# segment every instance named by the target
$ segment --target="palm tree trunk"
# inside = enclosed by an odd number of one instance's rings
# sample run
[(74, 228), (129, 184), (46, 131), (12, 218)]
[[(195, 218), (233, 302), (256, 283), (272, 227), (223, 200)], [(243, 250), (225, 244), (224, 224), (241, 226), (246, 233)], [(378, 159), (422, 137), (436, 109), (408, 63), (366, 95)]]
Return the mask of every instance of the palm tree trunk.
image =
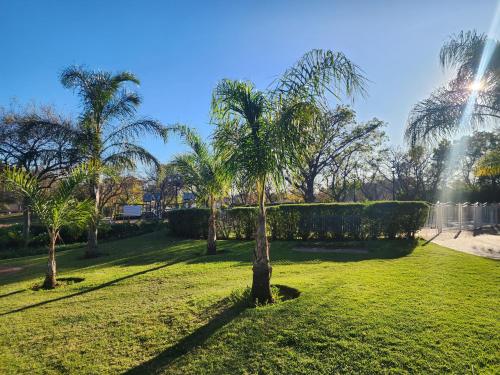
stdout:
[(29, 207), (29, 203), (27, 198), (24, 198), (23, 203), (23, 239), (24, 247), (28, 246), (30, 241), (31, 219), (31, 211)]
[(210, 207), (210, 214), (208, 224), (208, 228), (207, 249), (207, 255), (216, 255), (216, 211), (215, 202), (212, 196), (209, 201)]
[(48, 260), (47, 267), (46, 276), (45, 280), (43, 284), (43, 288), (48, 289), (54, 289), (57, 283), (56, 280), (56, 269), (55, 250), (55, 246), (57, 237), (57, 233), (50, 233), (50, 241), (48, 253)]
[(257, 184), (257, 189), (259, 208), (256, 232), (256, 244), (254, 253), (253, 268), (252, 299), (260, 304), (270, 303), (274, 302), (272, 296), (270, 286), (270, 282), (272, 271), (269, 255), (269, 247), (266, 230), (266, 222), (264, 182), (260, 181)]
[(98, 256), (98, 228), (100, 209), (100, 186), (97, 178), (93, 183), (91, 187), (91, 196), (92, 194), (95, 201), (94, 213), (89, 223), (88, 231), (87, 246), (85, 256), (87, 258), (92, 258)]

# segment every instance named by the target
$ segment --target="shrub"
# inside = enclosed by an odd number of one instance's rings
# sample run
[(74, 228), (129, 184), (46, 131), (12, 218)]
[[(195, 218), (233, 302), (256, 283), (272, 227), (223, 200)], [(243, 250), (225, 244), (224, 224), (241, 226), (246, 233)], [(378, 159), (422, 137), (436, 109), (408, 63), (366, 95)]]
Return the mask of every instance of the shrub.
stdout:
[[(154, 222), (141, 222), (129, 223), (100, 223), (98, 228), (99, 232), (99, 239), (106, 240), (117, 239), (151, 232), (160, 229), (164, 223)], [(23, 247), (22, 228), (22, 224), (16, 224), (11, 226), (0, 228), (0, 250), (18, 249)], [(87, 233), (86, 229), (75, 226), (66, 226), (61, 229), (60, 235), (59, 244), (70, 244), (82, 242), (86, 242), (87, 237)], [(48, 236), (44, 227), (38, 224), (31, 225), (31, 237), (29, 247), (34, 248), (44, 248), (48, 243)], [(13, 252), (9, 252), (10, 256), (15, 255)], [(1, 253), (0, 258), (5, 258)], [(25, 251), (18, 254), (28, 253)]]
[(166, 214), (168, 225), (174, 234), (181, 237), (198, 239), (201, 238), (206, 238), (208, 233), (208, 219), (211, 211), (207, 208), (189, 208), (187, 209), (177, 209), (169, 211)]
[[(404, 202), (339, 203), (287, 204), (267, 207), (267, 220), (269, 235), (273, 240), (314, 239), (352, 239), (410, 237), (414, 237), (415, 232), (422, 227), (425, 222), (428, 210), (427, 204), (423, 202)], [(252, 239), (254, 235), (256, 216), (256, 207), (238, 207), (221, 211), (218, 220), (218, 238)], [(193, 238), (206, 238), (209, 210), (202, 208), (195, 209), (184, 209), (171, 211), (167, 214), (169, 226), (174, 234), (182, 237)]]

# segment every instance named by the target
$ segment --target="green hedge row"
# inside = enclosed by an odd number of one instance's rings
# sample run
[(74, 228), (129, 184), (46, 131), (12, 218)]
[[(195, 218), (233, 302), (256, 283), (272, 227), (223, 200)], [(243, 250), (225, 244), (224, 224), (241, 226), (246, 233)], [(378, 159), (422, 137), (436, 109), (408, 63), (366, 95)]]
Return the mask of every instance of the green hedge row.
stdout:
[[(268, 234), (271, 239), (290, 240), (297, 239), (350, 239), (414, 237), (416, 231), (424, 225), (429, 207), (425, 202), (408, 202), (390, 201), (388, 202), (305, 204), (296, 204), (276, 205), (267, 208), (267, 214)], [(252, 239), (254, 235), (257, 211), (255, 207), (238, 207), (221, 211), (219, 215), (217, 232), (218, 238)], [(180, 237), (193, 238), (206, 238), (209, 213), (208, 209), (203, 208), (174, 210), (167, 213), (168, 224), (172, 232)]]
[[(99, 226), (99, 240), (116, 239), (151, 232), (158, 229), (159, 223), (155, 222), (138, 222), (134, 223), (101, 223)], [(11, 249), (15, 249), (23, 246), (22, 231), (22, 224), (16, 224), (11, 226), (0, 228), (0, 249), (4, 250)], [(80, 242), (86, 242), (87, 236), (86, 228), (72, 227), (63, 227), (60, 233), (61, 239), (60, 243), (69, 244)], [(38, 247), (47, 245), (48, 241), (48, 236), (44, 226), (37, 224), (31, 225), (31, 239), (29, 245), (31, 247)]]

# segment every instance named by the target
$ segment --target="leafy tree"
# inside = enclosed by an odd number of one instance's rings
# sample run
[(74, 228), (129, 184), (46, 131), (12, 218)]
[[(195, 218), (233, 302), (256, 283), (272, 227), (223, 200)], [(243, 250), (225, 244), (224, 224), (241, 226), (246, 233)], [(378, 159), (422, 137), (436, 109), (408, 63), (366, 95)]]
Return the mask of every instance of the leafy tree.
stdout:
[(406, 131), (406, 138), (413, 144), (430, 139), (435, 139), (454, 134), (464, 125), (475, 127), (496, 121), (500, 118), (500, 42), (489, 38), (484, 34), (479, 34), (475, 31), (462, 32), (454, 36), (442, 47), (440, 54), (440, 62), (443, 68), (456, 68), (456, 74), (446, 87), (439, 88), (428, 98), (415, 105), (410, 114)]
[(348, 144), (347, 135), (352, 133), (346, 131), (347, 124), (349, 124), (355, 115), (350, 109), (340, 107), (333, 111), (323, 111), (321, 107), (314, 107), (304, 108), (303, 113), (299, 115), (300, 126), (303, 132), (300, 140), (303, 152), (293, 154), (293, 167), (290, 174), (287, 178), (288, 182), (296, 189), (303, 198), (305, 202), (315, 202), (315, 187), (318, 177), (331, 162)]
[[(460, 156), (460, 160), (457, 160), (457, 165), (461, 171), (461, 176), (467, 187), (472, 189), (477, 187), (478, 181), (475, 172), (475, 168), (478, 162), (484, 155), (490, 151), (500, 147), (500, 131), (498, 130), (491, 132), (482, 131), (480, 132), (475, 132), (469, 136), (464, 136), (452, 146), (464, 150)], [(451, 167), (456, 169), (456, 166)]]
[(153, 194), (158, 194), (159, 196), (158, 209), (163, 213), (167, 206), (173, 206), (178, 207), (179, 202), (178, 197), (179, 193), (184, 187), (183, 177), (178, 170), (175, 164), (171, 163), (161, 164), (159, 168), (153, 167), (147, 171), (147, 176), (148, 184), (146, 188), (147, 192)]
[(208, 226), (207, 255), (216, 255), (216, 224), (217, 204), (221, 199), (227, 195), (230, 185), (230, 174), (224, 160), (218, 155), (212, 153), (208, 145), (204, 143), (196, 132), (189, 128), (184, 126), (179, 126), (175, 128), (182, 136), (193, 152), (177, 156), (174, 160), (173, 163), (181, 174), (186, 185), (192, 187), (196, 195), (197, 199), (208, 205), (210, 212)]
[(92, 208), (92, 203), (90, 200), (78, 201), (74, 196), (75, 190), (85, 181), (89, 174), (89, 167), (84, 165), (73, 169), (69, 175), (57, 181), (56, 189), (50, 190), (43, 188), (39, 179), (25, 170), (17, 167), (6, 167), (3, 172), (3, 175), (8, 184), (17, 189), (29, 198), (31, 206), (38, 218), (41, 224), (45, 226), (49, 238), (48, 261), (46, 275), (43, 285), (44, 288), (53, 288), (57, 285), (56, 273), (55, 247), (62, 225), (77, 225), (81, 226), (86, 225), (88, 220), (91, 216)]
[[(353, 124), (354, 123), (346, 124), (339, 130), (338, 136), (334, 139), (333, 146), (337, 146), (333, 149), (333, 154), (325, 171), (326, 183), (328, 194), (333, 201), (344, 201), (351, 197), (356, 200), (356, 190), (362, 188), (361, 181), (365, 180), (366, 169), (376, 170), (379, 161), (374, 154), (376, 149), (380, 146), (386, 134), (381, 129), (384, 123), (377, 119), (373, 119), (365, 123)], [(352, 195), (349, 194), (352, 189)]]
[(479, 161), (476, 168), (475, 172), (477, 176), (482, 177), (498, 178), (500, 175), (500, 149), (496, 149), (490, 151), (483, 156)]
[(272, 268), (270, 263), (269, 248), (266, 232), (265, 187), (272, 180), (277, 184), (283, 184), (283, 170), (291, 167), (292, 158), (303, 151), (301, 142), (300, 115), (309, 106), (325, 102), (326, 93), (339, 97), (363, 90), (364, 79), (356, 66), (342, 54), (330, 51), (312, 50), (306, 54), (277, 80), (268, 91), (258, 91), (252, 83), (225, 79), (219, 82), (214, 91), (213, 98), (213, 112), (217, 125), (215, 136), (217, 149), (227, 161), (228, 167), (250, 184), (254, 185), (257, 196), (258, 210), (256, 229), (256, 243), (253, 262), (252, 298), (259, 303), (273, 302), (270, 286)]
[[(42, 107), (31, 106), (21, 109), (0, 109), (0, 159), (3, 164), (20, 168), (36, 176), (44, 188), (49, 188), (59, 175), (76, 164), (76, 155), (74, 151), (73, 139), (74, 131), (70, 121), (57, 114), (52, 107)], [(30, 240), (31, 212), (29, 198), (23, 196), (23, 236), (26, 247)]]
[(142, 181), (136, 177), (131, 175), (127, 175), (122, 172), (111, 169), (103, 174), (101, 190), (99, 212), (104, 213), (109, 216), (114, 217), (116, 213), (115, 210), (118, 205), (133, 204), (141, 204), (143, 197)]
[(95, 165), (95, 170), (88, 186), (90, 197), (95, 201), (95, 206), (88, 232), (88, 243), (86, 253), (87, 257), (97, 256), (98, 223), (100, 218), (100, 204), (103, 172), (106, 167), (126, 167), (133, 170), (137, 161), (158, 164), (154, 156), (145, 149), (134, 142), (141, 136), (145, 134), (152, 134), (166, 140), (167, 134), (166, 128), (156, 121), (149, 119), (133, 119), (141, 100), (137, 93), (127, 90), (125, 85), (129, 83), (139, 84), (139, 80), (132, 73), (124, 72), (113, 74), (108, 72), (87, 70), (81, 67), (72, 66), (63, 71), (61, 75), (61, 81), (64, 87), (75, 90), (81, 100), (82, 110), (78, 130), (78, 143), (81, 160), (90, 161)]

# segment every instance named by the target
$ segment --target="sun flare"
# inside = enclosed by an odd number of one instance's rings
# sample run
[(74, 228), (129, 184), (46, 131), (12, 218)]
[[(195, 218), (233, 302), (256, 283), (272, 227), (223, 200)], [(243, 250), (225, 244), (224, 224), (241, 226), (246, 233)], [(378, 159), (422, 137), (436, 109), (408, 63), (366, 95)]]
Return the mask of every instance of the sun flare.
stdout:
[(474, 80), (471, 84), (470, 83), (468, 87), (470, 91), (480, 91), (484, 89), (485, 85), (483, 81)]

